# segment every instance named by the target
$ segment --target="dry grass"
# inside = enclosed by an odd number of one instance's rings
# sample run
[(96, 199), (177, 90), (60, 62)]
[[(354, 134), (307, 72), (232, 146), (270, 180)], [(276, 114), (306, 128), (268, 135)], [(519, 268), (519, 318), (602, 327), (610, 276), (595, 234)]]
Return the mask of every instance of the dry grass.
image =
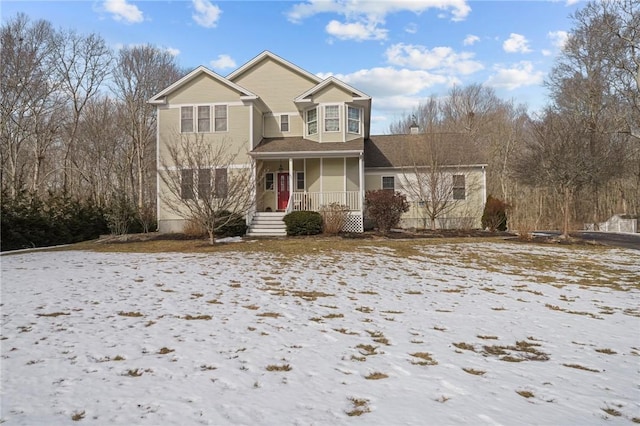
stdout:
[(519, 390), (515, 392), (525, 398), (531, 398), (535, 396), (535, 395), (533, 392), (525, 390)]
[(141, 317), (145, 316), (141, 313), (139, 312), (127, 312), (122, 311), (118, 312), (119, 317), (120, 316), (131, 317)]
[(419, 361), (413, 360), (411, 362), (412, 364), (417, 365), (425, 366), (426, 365), (437, 365), (438, 363), (437, 361), (433, 359), (431, 354), (427, 352), (416, 352), (416, 353), (408, 354), (412, 356), (419, 359)]
[(359, 349), (361, 354), (366, 356), (375, 355), (379, 353), (376, 351), (378, 347), (372, 346), (373, 345), (358, 344), (355, 349)]
[(460, 342), (456, 343), (452, 343), (453, 345), (454, 346), (459, 349), (471, 351), (475, 352), (475, 347), (474, 345), (463, 342)]
[(52, 312), (54, 313), (41, 314), (37, 314), (38, 317), (51, 317), (66, 316), (70, 315), (70, 313), (60, 312)]
[(210, 320), (213, 318), (209, 315), (197, 315), (193, 316), (189, 314), (184, 317), (183, 318), (183, 319), (188, 320)]
[(292, 368), (289, 364), (285, 364), (281, 365), (271, 364), (273, 365), (268, 365), (266, 368), (267, 371), (276, 372), (287, 371), (287, 372), (291, 370)]
[(355, 416), (359, 416), (363, 414), (368, 413), (371, 411), (368, 405), (368, 399), (354, 398), (349, 398), (353, 406), (352, 410), (346, 412), (347, 415), (351, 417)]
[(576, 369), (582, 370), (586, 371), (599, 373), (601, 371), (599, 370), (590, 368), (577, 364), (562, 364), (563, 366)]
[(611, 349), (607, 348), (602, 348), (604, 349), (595, 349), (596, 352), (610, 355), (614, 355), (618, 353), (617, 352)]
[(85, 411), (80, 411), (82, 412), (74, 412), (71, 417), (72, 421), (78, 421), (82, 420), (85, 416)]
[(364, 379), (371, 380), (377, 380), (384, 379), (389, 377), (388, 375), (381, 372), (373, 372), (364, 377), (366, 378)]
[(487, 373), (485, 372), (487, 371), (480, 370), (476, 370), (472, 368), (462, 368), (462, 370), (468, 373), (468, 374), (481, 376)]
[(261, 313), (257, 314), (257, 316), (262, 317), (277, 318), (281, 316), (281, 314), (273, 312), (263, 312), (265, 313)]
[(157, 353), (162, 355), (171, 353), (175, 351), (174, 349), (170, 349), (166, 347), (162, 347)]

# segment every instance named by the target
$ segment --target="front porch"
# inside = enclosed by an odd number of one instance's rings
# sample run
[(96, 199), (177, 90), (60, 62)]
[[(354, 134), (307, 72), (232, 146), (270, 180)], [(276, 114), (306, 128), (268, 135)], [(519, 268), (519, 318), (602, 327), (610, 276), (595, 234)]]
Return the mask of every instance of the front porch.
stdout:
[(349, 214), (344, 230), (348, 232), (363, 232), (364, 168), (363, 159), (360, 153), (356, 156), (338, 156), (334, 154), (307, 158), (297, 158), (292, 155), (280, 158), (256, 159), (255, 165), (256, 197), (256, 209), (248, 220), (252, 232), (259, 228), (259, 220), (253, 221), (255, 215), (263, 217), (263, 213), (280, 213), (285, 214), (295, 211), (319, 211), (334, 204), (347, 207)]

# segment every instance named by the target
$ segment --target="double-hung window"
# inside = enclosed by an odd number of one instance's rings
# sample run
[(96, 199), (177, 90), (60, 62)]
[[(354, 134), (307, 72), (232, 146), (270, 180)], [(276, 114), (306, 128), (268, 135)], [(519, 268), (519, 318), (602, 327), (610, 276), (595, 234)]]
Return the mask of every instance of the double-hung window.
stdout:
[(197, 106), (197, 124), (198, 122), (197, 131), (200, 133), (206, 133), (211, 131), (211, 122), (210, 118), (211, 118), (210, 114), (211, 109), (210, 106)]
[(195, 198), (194, 187), (194, 169), (181, 169), (181, 198), (184, 200), (190, 200)]
[(360, 108), (355, 108), (348, 105), (348, 132), (351, 133), (360, 134), (361, 112)]
[(273, 191), (274, 189), (274, 173), (270, 172), (265, 174), (265, 190), (269, 191)]
[(281, 115), (280, 118), (280, 131), (283, 132), (289, 132), (289, 115)]
[(223, 198), (227, 197), (228, 193), (228, 176), (226, 168), (215, 168), (214, 191), (214, 198)]
[(395, 180), (394, 176), (383, 176), (382, 179), (382, 189), (385, 190), (389, 190), (394, 191), (395, 189)]
[(192, 106), (184, 106), (180, 108), (181, 119), (180, 128), (182, 133), (189, 133), (194, 131), (194, 111)]
[(300, 190), (301, 191), (305, 190), (305, 179), (304, 172), (299, 172), (301, 171), (297, 172), (296, 173), (296, 190)]
[(325, 124), (324, 129), (325, 132), (335, 132), (339, 131), (339, 105), (328, 105), (324, 107), (324, 120)]
[(227, 105), (215, 105), (214, 110), (215, 132), (226, 132), (228, 127), (227, 123), (228, 113), (227, 109)]
[(317, 115), (317, 108), (309, 109), (306, 113), (307, 131), (307, 135), (312, 135), (317, 134), (318, 130)]
[(466, 196), (465, 175), (453, 175), (452, 178), (453, 179), (452, 194), (454, 200), (465, 200)]

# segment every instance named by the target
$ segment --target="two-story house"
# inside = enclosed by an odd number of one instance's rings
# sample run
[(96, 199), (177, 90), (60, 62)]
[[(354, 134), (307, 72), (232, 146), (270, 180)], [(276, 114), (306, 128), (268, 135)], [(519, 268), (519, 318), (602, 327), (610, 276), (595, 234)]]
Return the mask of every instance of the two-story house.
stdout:
[[(254, 205), (247, 217), (251, 234), (284, 234), (282, 219), (285, 213), (295, 210), (315, 210), (334, 202), (348, 206), (351, 214), (344, 230), (355, 232), (363, 232), (365, 191), (371, 189), (393, 189), (402, 191), (409, 169), (398, 154), (414, 143), (419, 143), (421, 135), (389, 135), (374, 137), (369, 134), (372, 97), (333, 77), (322, 79), (266, 50), (224, 78), (204, 67), (199, 67), (149, 100), (158, 107), (158, 133), (157, 137), (158, 165), (166, 164), (166, 145), (182, 135), (197, 135), (212, 144), (225, 142), (239, 153), (234, 160), (233, 168), (250, 168), (255, 177)], [(450, 164), (452, 180), (457, 172), (459, 187), (456, 196), (465, 198), (466, 207), (454, 214), (473, 215), (477, 227), (486, 195), (484, 191), (484, 164)], [(180, 232), (186, 219), (167, 207), (167, 190), (158, 178), (158, 224), (160, 232)], [(419, 208), (407, 213), (404, 224), (408, 226), (419, 225)], [(187, 184), (194, 184), (190, 170), (182, 176)], [(223, 175), (227, 172), (218, 170), (205, 176)], [(414, 200), (417, 207), (422, 200)]]

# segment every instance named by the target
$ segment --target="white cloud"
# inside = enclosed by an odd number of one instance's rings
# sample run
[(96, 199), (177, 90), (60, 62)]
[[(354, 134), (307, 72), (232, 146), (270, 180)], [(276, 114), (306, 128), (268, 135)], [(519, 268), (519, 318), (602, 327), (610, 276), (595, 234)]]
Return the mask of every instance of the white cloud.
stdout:
[(547, 49), (542, 49), (541, 52), (543, 56), (550, 56), (554, 53), (553, 52)]
[(363, 23), (359, 22), (351, 23), (343, 23), (333, 20), (325, 27), (327, 33), (341, 40), (354, 40), (358, 41), (371, 40), (382, 40), (386, 39), (388, 31), (386, 29), (378, 28), (375, 23)]
[(180, 54), (180, 50), (176, 48), (168, 47), (165, 49), (174, 57), (179, 55)]
[(209, 0), (191, 0), (196, 13), (192, 14), (192, 17), (197, 24), (203, 27), (208, 28), (215, 28), (222, 12), (220, 8), (216, 5), (212, 4)]
[(450, 73), (467, 75), (482, 70), (484, 67), (480, 62), (473, 60), (474, 54), (470, 52), (466, 52), (456, 53), (451, 47), (436, 47), (431, 49), (418, 45), (409, 45), (400, 43), (390, 46), (385, 52), (387, 60), (390, 64), (400, 66), (426, 70), (434, 70), (443, 73)]
[[(334, 0), (310, 0), (294, 5), (287, 14), (289, 21), (300, 24), (304, 19), (318, 14), (327, 13), (337, 14), (346, 18), (344, 23), (332, 19), (325, 28), (328, 33), (340, 39), (361, 40), (377, 40), (386, 39), (388, 30), (380, 27), (385, 23), (386, 16), (393, 13), (406, 11), (418, 14), (433, 8), (450, 11), (451, 20), (456, 21), (464, 20), (471, 10), (466, 0), (406, 0), (384, 1)], [(411, 33), (413, 26), (407, 26), (407, 32)]]
[(566, 0), (566, 6), (571, 6), (580, 2), (582, 0)]
[(529, 47), (529, 41), (522, 35), (514, 33), (511, 33), (509, 38), (503, 42), (503, 48), (505, 52), (512, 53), (527, 53), (532, 51)]
[(465, 46), (469, 46), (474, 44), (480, 40), (480, 39), (478, 36), (469, 34), (464, 40), (463, 43)]
[(569, 36), (568, 32), (560, 30), (558, 31), (554, 31), (548, 32), (547, 37), (551, 40), (553, 45), (559, 49), (563, 49), (567, 41)]
[(413, 23), (410, 23), (404, 28), (405, 32), (406, 32), (410, 34), (416, 34), (418, 30), (418, 28), (417, 24)]
[(143, 21), (144, 17), (142, 11), (135, 5), (129, 3), (125, 0), (105, 0), (103, 4), (106, 11), (113, 14), (113, 18), (117, 21), (124, 21), (128, 23), (139, 23)]
[(323, 78), (332, 75), (342, 81), (356, 87), (374, 98), (377, 103), (382, 103), (381, 98), (393, 96), (405, 96), (414, 95), (424, 90), (433, 86), (442, 84), (449, 85), (455, 82), (453, 78), (435, 74), (422, 70), (397, 69), (392, 67), (375, 67), (377, 68), (364, 69), (348, 74), (317, 74)]
[(224, 54), (220, 54), (215, 60), (210, 61), (210, 65), (215, 69), (228, 69), (235, 68), (237, 65), (235, 61), (228, 55)]
[(498, 65), (495, 69), (496, 73), (489, 77), (486, 83), (487, 85), (498, 88), (503, 88), (509, 90), (513, 90), (524, 86), (537, 85), (541, 84), (543, 82), (544, 74), (542, 71), (535, 71), (533, 65), (530, 61), (522, 61), (507, 68)]

